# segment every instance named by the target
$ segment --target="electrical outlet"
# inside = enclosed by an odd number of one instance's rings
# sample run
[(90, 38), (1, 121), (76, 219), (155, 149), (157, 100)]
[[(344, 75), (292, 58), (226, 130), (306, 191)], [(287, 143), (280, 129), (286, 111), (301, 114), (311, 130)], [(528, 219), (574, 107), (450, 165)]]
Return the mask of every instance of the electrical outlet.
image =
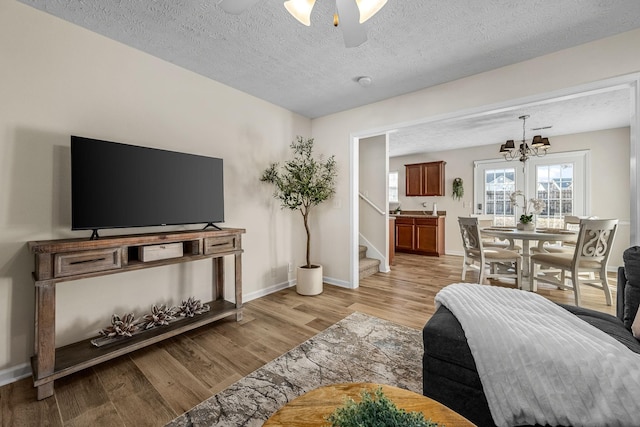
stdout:
[(291, 273), (293, 272), (293, 265), (290, 261), (288, 264), (288, 272)]

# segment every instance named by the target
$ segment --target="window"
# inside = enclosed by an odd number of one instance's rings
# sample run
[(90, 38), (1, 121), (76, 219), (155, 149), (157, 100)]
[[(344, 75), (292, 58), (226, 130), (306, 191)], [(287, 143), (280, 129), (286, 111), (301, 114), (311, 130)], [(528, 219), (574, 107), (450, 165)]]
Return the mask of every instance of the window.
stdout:
[(562, 228), (564, 223), (564, 215), (571, 215), (581, 216), (590, 214), (589, 210), (589, 151), (578, 151), (565, 153), (549, 154), (543, 157), (529, 159), (527, 167), (532, 179), (527, 181), (526, 192), (528, 198), (535, 197), (546, 201), (544, 211), (536, 216), (536, 225), (540, 227)]
[(562, 228), (564, 224), (563, 219), (565, 215), (573, 215), (574, 195), (573, 187), (574, 179), (574, 168), (572, 163), (563, 163), (559, 164), (541, 165), (536, 166), (536, 192), (535, 197), (545, 201), (545, 208), (543, 212), (537, 215), (537, 225), (541, 227), (556, 228)]
[(395, 171), (389, 173), (389, 202), (395, 203), (399, 202), (398, 195), (398, 173), (399, 172)]
[(513, 207), (510, 201), (510, 194), (516, 189), (515, 168), (502, 168), (500, 169), (486, 169), (484, 173), (485, 190), (483, 195), (484, 197), (484, 214), (494, 215), (494, 225), (512, 225), (511, 220), (513, 217)]
[(495, 225), (514, 226), (523, 208), (512, 206), (509, 199), (511, 193), (518, 190), (523, 191), (527, 199), (538, 198), (545, 201), (545, 209), (536, 216), (536, 227), (563, 228), (564, 215), (588, 215), (589, 179), (588, 181), (589, 160), (588, 151), (570, 152), (549, 154), (543, 157), (531, 157), (525, 164), (516, 161), (510, 162), (503, 160), (475, 161), (474, 197), (475, 203), (473, 212), (478, 215), (492, 215)]
[(518, 167), (516, 163), (509, 163), (503, 160), (495, 161), (481, 161), (475, 162), (474, 194), (475, 204), (473, 212), (478, 215), (489, 215), (493, 216), (493, 224), (499, 226), (511, 226), (515, 225), (515, 215), (514, 208), (511, 204), (510, 195), (519, 188), (524, 180), (522, 168)]

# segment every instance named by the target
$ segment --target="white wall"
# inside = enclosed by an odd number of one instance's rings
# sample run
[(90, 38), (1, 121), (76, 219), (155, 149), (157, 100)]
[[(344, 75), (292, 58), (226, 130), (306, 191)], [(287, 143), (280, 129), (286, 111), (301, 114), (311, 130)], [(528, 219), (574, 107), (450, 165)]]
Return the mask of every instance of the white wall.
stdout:
[[(436, 152), (391, 158), (388, 163), (390, 171), (397, 170), (399, 174), (399, 198), (403, 210), (421, 210), (422, 202), (427, 202), (429, 207), (436, 201), (440, 210), (445, 210), (447, 214), (445, 225), (445, 253), (462, 255), (463, 251), (457, 220), (457, 216), (467, 216), (472, 214), (474, 174), (474, 160), (501, 159), (497, 154), (499, 144), (486, 146)], [(630, 235), (629, 224), (630, 218), (629, 187), (630, 177), (629, 159), (630, 141), (629, 127), (609, 130), (561, 136), (551, 138), (552, 147), (550, 153), (556, 153), (583, 150), (589, 150), (591, 158), (591, 206), (587, 214), (607, 218), (618, 218), (620, 223), (611, 257), (610, 264), (612, 268), (622, 264), (622, 252), (630, 245)], [(445, 197), (405, 197), (405, 164), (415, 163), (442, 160), (447, 161), (446, 170)], [(453, 179), (457, 177), (463, 178), (465, 195), (459, 202), (451, 197)]]
[[(26, 364), (33, 351), (34, 286), (31, 278), (33, 259), (27, 248), (27, 241), (68, 237), (88, 237), (89, 232), (70, 232), (69, 136), (72, 134), (224, 158), (226, 226), (244, 228), (243, 282), (245, 296), (255, 297), (272, 288), (288, 285), (287, 263), (302, 263), (304, 244), (300, 239), (303, 229), (299, 215), (282, 210), (271, 196), (272, 189), (258, 181), (261, 172), (269, 163), (289, 156), (289, 144), (297, 134), (311, 136), (310, 120), (14, 1), (0, 0), (0, 239), (0, 382), (21, 370), (27, 372)], [(111, 313), (128, 311), (145, 314), (153, 303), (175, 302), (192, 295), (210, 299), (210, 260), (59, 284), (57, 288), (57, 345), (93, 336), (110, 322)], [(102, 235), (155, 231), (151, 229), (103, 230)]]
[[(313, 135), (319, 147), (335, 155), (338, 162), (343, 166), (339, 175), (337, 197), (355, 204), (357, 200), (349, 200), (350, 171), (344, 166), (350, 162), (350, 148), (353, 136), (370, 136), (376, 133), (395, 128), (403, 124), (463, 111), (502, 104), (527, 97), (538, 95), (640, 71), (640, 30), (636, 30), (516, 64), (347, 111), (312, 120)], [(349, 203), (343, 203), (341, 210), (334, 210), (321, 217), (320, 227), (325, 231), (317, 243), (326, 275), (348, 281), (350, 277), (351, 244)]]

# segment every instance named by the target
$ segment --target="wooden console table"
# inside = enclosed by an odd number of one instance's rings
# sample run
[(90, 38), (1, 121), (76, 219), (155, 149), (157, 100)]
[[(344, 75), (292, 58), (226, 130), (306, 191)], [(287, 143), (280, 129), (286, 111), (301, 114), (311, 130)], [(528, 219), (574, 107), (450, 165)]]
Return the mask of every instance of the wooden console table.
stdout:
[[(237, 321), (242, 319), (242, 255), (241, 236), (246, 230), (226, 228), (221, 230), (180, 231), (160, 233), (105, 237), (96, 240), (74, 239), (29, 242), (28, 247), (35, 256), (35, 330), (34, 355), (32, 359), (33, 378), (39, 400), (53, 395), (55, 380), (187, 331), (235, 314)], [(213, 262), (213, 300), (209, 302), (210, 310), (204, 314), (174, 322), (167, 326), (154, 328), (118, 342), (100, 348), (93, 346), (88, 339), (59, 348), (55, 348), (55, 291), (57, 283), (203, 259), (211, 258)], [(224, 257), (228, 255), (235, 256), (235, 304), (224, 300)], [(152, 252), (154, 261), (143, 261), (145, 252)], [(162, 252), (166, 247), (169, 258), (163, 259)]]

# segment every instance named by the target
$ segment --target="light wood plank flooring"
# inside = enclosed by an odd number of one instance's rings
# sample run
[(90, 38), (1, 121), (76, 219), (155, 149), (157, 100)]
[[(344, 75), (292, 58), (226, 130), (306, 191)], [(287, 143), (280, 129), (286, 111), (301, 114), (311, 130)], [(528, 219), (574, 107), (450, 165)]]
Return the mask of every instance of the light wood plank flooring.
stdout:
[[(391, 273), (378, 273), (363, 280), (359, 289), (350, 290), (326, 284), (322, 295), (311, 297), (298, 296), (293, 287), (247, 303), (242, 322), (227, 319), (56, 381), (54, 397), (38, 401), (30, 378), (0, 387), (0, 426), (161, 426), (207, 398), (355, 311), (359, 311), (418, 329), (422, 328), (434, 311), (434, 296), (444, 285), (460, 282), (462, 257), (446, 256), (438, 258), (398, 253)], [(613, 314), (616, 307), (606, 307), (602, 291), (583, 286), (583, 306)], [(573, 292), (540, 286), (539, 293), (554, 301), (573, 304)], [(615, 274), (609, 278), (615, 300)], [(472, 272), (467, 275), (467, 282), (472, 282), (478, 277)]]

